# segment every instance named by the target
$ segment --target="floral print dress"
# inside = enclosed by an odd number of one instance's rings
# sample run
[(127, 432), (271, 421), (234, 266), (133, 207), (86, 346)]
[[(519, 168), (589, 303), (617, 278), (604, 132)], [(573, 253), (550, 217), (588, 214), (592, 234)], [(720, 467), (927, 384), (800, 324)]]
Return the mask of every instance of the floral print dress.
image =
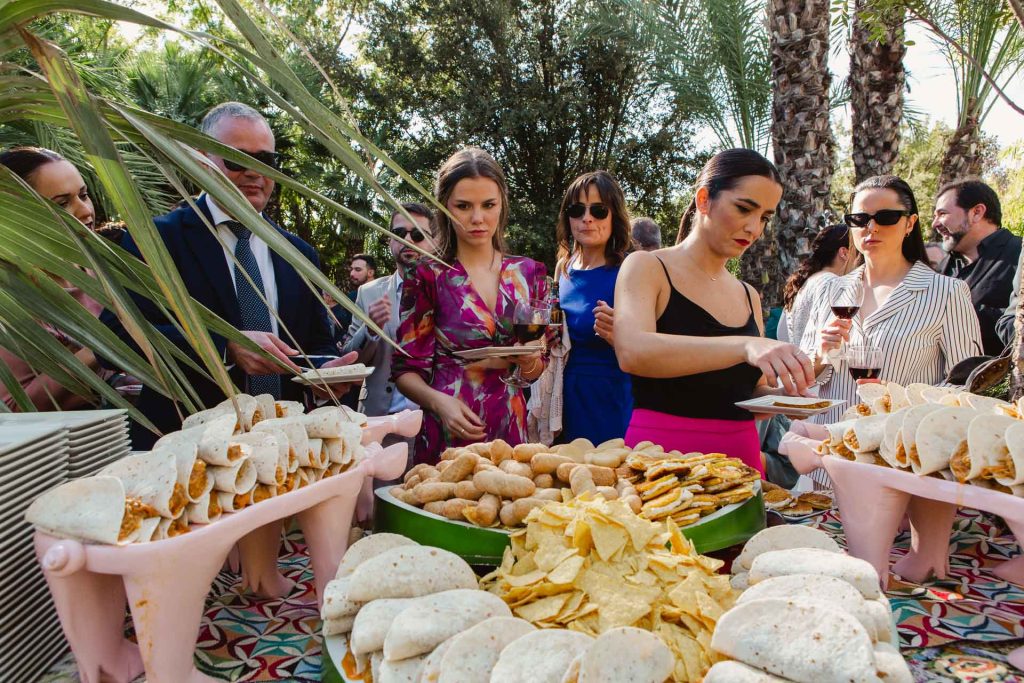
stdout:
[[(433, 261), (418, 265), (412, 276), (403, 282), (397, 342), (405, 354), (396, 352), (393, 357), (393, 376), (416, 372), (433, 389), (460, 399), (485, 423), (486, 440), (503, 439), (513, 446), (526, 440), (526, 403), (521, 389), (508, 386), (500, 380), (506, 371), (466, 365), (453, 352), (492, 346), (509, 346), (515, 343), (512, 321), (516, 302), (547, 298), (549, 293), (545, 265), (525, 257), (503, 256), (500, 273), (496, 309), (492, 312), (473, 286), (465, 268), (456, 260), (451, 268)], [(415, 443), (415, 462), (435, 463), (446, 448), (470, 443), (448, 432), (435, 414), (425, 411), (423, 428)]]

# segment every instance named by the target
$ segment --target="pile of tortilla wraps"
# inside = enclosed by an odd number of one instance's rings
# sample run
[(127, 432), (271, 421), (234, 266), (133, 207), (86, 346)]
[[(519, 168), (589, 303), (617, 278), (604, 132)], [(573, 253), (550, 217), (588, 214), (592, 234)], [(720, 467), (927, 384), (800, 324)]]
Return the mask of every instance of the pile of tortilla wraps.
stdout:
[(26, 511), (26, 519), (38, 529), (54, 536), (115, 545), (161, 540), (186, 533), (193, 524), (210, 524), (226, 513), (231, 513), (347, 470), (363, 457), (362, 432), (366, 417), (340, 406), (327, 406), (305, 413), (301, 403), (275, 400), (268, 394), (256, 396), (242, 394), (211, 409), (198, 412), (185, 419), (182, 430), (161, 437), (150, 452), (136, 453), (111, 464), (94, 476), (69, 481), (39, 496)]
[(868, 562), (844, 554), (832, 538), (823, 532), (803, 525), (769, 527), (750, 539), (734, 563), (733, 586), (743, 590), (735, 605), (719, 618), (710, 645), (720, 659), (705, 676), (704, 683), (766, 683), (786, 681), (801, 683), (912, 683), (912, 676), (900, 652), (892, 644), (892, 612), (888, 601), (880, 591), (878, 574)]
[(348, 647), (344, 660), (334, 665), (350, 674), (364, 677), (369, 668), (374, 683), (595, 683), (602, 680), (623, 683), (661, 683), (670, 677), (675, 658), (667, 646), (650, 632), (632, 628), (615, 628), (597, 637), (563, 629), (539, 628), (514, 614), (503, 599), (478, 587), (476, 577), (466, 561), (445, 550), (420, 545), (401, 535), (380, 533), (369, 536), (355, 543), (344, 556), (335, 579), (326, 586), (322, 611), (325, 636), (348, 634)]
[(857, 391), (862, 402), (849, 410), (842, 421), (828, 426), (829, 436), (819, 447), (820, 453), (852, 460), (912, 471), (917, 474), (941, 476), (948, 479), (995, 489), (1018, 496), (1024, 495), (1024, 398), (1015, 404), (946, 387), (910, 384), (906, 388), (894, 383), (860, 385)]

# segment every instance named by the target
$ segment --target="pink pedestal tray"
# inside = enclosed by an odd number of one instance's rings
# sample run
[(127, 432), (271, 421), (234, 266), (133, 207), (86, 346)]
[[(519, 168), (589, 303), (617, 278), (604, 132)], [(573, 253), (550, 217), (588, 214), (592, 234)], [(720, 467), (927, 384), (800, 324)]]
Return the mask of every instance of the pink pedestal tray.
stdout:
[[(805, 474), (823, 466), (832, 480), (849, 552), (871, 563), (877, 569), (883, 588), (888, 583), (890, 550), (904, 516), (910, 518), (911, 546), (907, 555), (891, 569), (905, 579), (918, 583), (927, 580), (932, 574), (941, 579), (947, 576), (950, 531), (956, 508), (962, 506), (1000, 515), (1019, 541), (1024, 537), (1024, 500), (1002, 492), (933, 477), (922, 477), (907, 471), (819, 455), (815, 450), (828, 433), (822, 425), (794, 422), (792, 430), (784, 436), (779, 448), (781, 454), (787, 455), (798, 472)], [(992, 572), (1005, 581), (1024, 586), (1024, 557), (1017, 557), (996, 567)], [(1024, 647), (1008, 655), (1013, 666), (1024, 669)]]
[[(149, 683), (184, 683), (217, 681), (199, 672), (192, 662), (205, 600), (214, 579), (237, 542), (243, 573), (243, 584), (265, 596), (285, 595), (292, 585), (278, 572), (277, 561), (284, 518), (296, 516), (308, 545), (319, 601), (326, 583), (332, 579), (347, 547), (350, 526), (360, 491), (369, 477), (390, 479), (400, 476), (406, 464), (408, 446), (401, 442), (386, 448), (370, 443), (364, 460), (348, 471), (222, 517), (212, 524), (194, 527), (188, 534), (160, 541), (126, 546), (89, 545), (36, 532), (35, 548), (83, 683), (98, 683), (103, 680), (127, 683), (145, 671)], [(379, 438), (391, 432), (416, 434), (423, 418), (418, 410), (396, 416), (370, 420), (366, 435)], [(124, 638), (124, 610), (129, 605), (137, 636), (138, 645)]]

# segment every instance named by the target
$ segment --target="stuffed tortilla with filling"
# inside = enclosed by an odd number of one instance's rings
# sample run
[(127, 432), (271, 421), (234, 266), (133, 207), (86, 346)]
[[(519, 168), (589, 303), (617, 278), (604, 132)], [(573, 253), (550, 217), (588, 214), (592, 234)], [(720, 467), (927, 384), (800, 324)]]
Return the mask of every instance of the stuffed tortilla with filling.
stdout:
[(912, 470), (919, 475), (928, 475), (948, 468), (952, 458), (968, 448), (968, 429), (971, 421), (978, 416), (978, 412), (970, 408), (954, 407), (943, 407), (924, 416), (916, 430), (915, 449), (910, 455)]
[[(138, 541), (143, 534), (144, 521), (155, 519), (159, 522), (159, 514), (156, 509), (127, 494), (121, 481), (114, 476), (94, 476), (69, 481), (42, 494), (26, 510), (25, 519), (39, 530), (54, 536), (114, 545), (124, 545)], [(151, 535), (153, 522), (149, 521), (147, 530)]]

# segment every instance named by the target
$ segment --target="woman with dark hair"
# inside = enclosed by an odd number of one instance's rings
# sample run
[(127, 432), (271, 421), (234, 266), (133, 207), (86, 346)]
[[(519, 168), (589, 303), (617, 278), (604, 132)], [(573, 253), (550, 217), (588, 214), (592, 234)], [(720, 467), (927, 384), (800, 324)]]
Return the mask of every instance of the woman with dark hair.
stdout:
[(847, 274), (859, 262), (859, 254), (850, 246), (850, 230), (845, 224), (830, 225), (820, 231), (811, 244), (811, 253), (787, 281), (783, 295), (783, 312), (778, 325), (778, 340), (796, 343), (801, 341), (811, 310), (814, 289), (829, 279)]
[(415, 445), (415, 462), (433, 463), (447, 447), (500, 438), (515, 446), (526, 439), (526, 405), (522, 390), (501, 381), (511, 364), (520, 365), (522, 379), (535, 380), (545, 366), (540, 352), (512, 358), (495, 358), (466, 365), (453, 353), (470, 349), (514, 344), (513, 313), (517, 303), (546, 299), (549, 293), (544, 264), (507, 253), (504, 238), (509, 209), (507, 184), (502, 169), (490, 155), (478, 148), (465, 148), (454, 155), (439, 169), (434, 189), (437, 200), (452, 215), (437, 213), (437, 236), (442, 263), (424, 259), (403, 285), (397, 339), (404, 353), (393, 356), (393, 375), (400, 392), (425, 410), (424, 425)]
[(614, 350), (614, 297), (615, 283), (630, 243), (630, 221), (623, 192), (614, 176), (605, 170), (582, 174), (572, 182), (563, 197), (556, 230), (559, 247), (557, 268), (560, 306), (564, 314), (571, 349), (564, 369), (562, 389), (562, 430), (558, 441), (569, 442), (577, 438), (585, 438), (596, 444), (624, 436), (632, 409), (631, 385), (628, 375), (619, 369)]
[(728, 273), (726, 262), (741, 255), (762, 235), (782, 196), (781, 180), (775, 167), (761, 155), (747, 148), (722, 151), (709, 160), (697, 180), (694, 197), (680, 224), (680, 239), (675, 246), (655, 252), (634, 252), (625, 260), (616, 288), (615, 347), (621, 369), (633, 375), (634, 409), (625, 440), (630, 446), (649, 439), (669, 450), (727, 453), (764, 472), (754, 415), (736, 406), (735, 402), (782, 390), (774, 388), (780, 381), (788, 394), (805, 394), (814, 380), (810, 359), (795, 346), (764, 338), (760, 299), (755, 290)]
[[(882, 352), (881, 379), (905, 385), (911, 383), (939, 384), (943, 381), (949, 369), (964, 358), (982, 354), (980, 326), (971, 302), (969, 287), (965, 282), (935, 273), (928, 264), (914, 193), (904, 180), (888, 174), (865, 179), (855, 188), (845, 222), (850, 228), (854, 246), (866, 263), (847, 275), (830, 280), (816, 290), (812, 312), (801, 342), (802, 349), (815, 358), (815, 369), (822, 384), (820, 396), (847, 401), (847, 405), (857, 404), (857, 381), (849, 373), (847, 360), (841, 348), (843, 343), (877, 348)], [(839, 318), (832, 312), (832, 303), (855, 288), (863, 288), (862, 302), (853, 320)], [(845, 410), (841, 407), (813, 418), (818, 423), (834, 422)]]
[[(36, 147), (17, 147), (0, 153), (0, 164), (6, 167), (25, 182), (40, 196), (51, 201), (72, 215), (88, 228), (93, 228), (95, 220), (94, 208), (87, 188), (78, 170), (69, 162), (53, 151)], [(91, 399), (71, 392), (52, 378), (38, 374), (27, 360), (7, 349), (0, 348), (0, 361), (7, 366), (21, 385), (37, 410), (70, 410), (88, 407)], [(70, 350), (80, 361), (105, 378), (112, 374), (102, 369), (94, 353), (58, 329), (48, 326), (48, 331)], [(83, 292), (66, 281), (58, 280), (67, 292), (94, 316), (98, 317), (103, 308)], [(8, 390), (0, 382), (0, 397), (11, 410), (18, 410), (17, 405)]]

